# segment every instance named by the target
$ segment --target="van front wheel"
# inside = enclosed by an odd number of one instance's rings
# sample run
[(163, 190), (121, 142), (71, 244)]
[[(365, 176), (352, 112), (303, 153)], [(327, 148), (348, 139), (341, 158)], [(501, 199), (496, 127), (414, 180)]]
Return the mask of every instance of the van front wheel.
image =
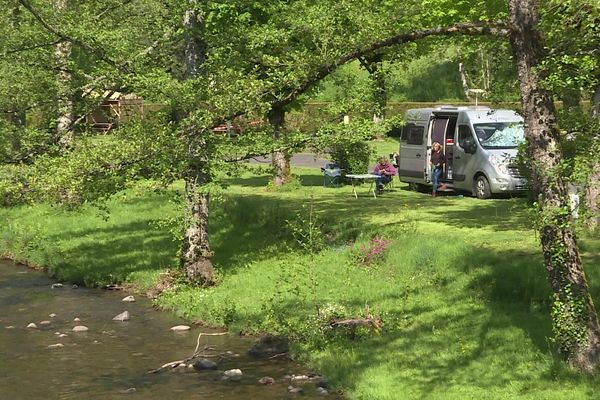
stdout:
[(482, 199), (487, 199), (491, 198), (491, 192), (489, 183), (486, 177), (482, 175), (481, 175), (476, 178), (476, 179), (474, 183), (474, 191), (477, 198)]

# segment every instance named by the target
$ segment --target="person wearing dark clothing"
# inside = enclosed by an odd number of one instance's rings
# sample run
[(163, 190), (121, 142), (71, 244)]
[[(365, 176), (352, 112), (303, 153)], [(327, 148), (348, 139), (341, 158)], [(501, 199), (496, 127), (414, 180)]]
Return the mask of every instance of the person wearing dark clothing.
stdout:
[(443, 171), (443, 167), (446, 162), (446, 158), (443, 152), (441, 144), (435, 141), (432, 145), (431, 159), (432, 169), (432, 183), (433, 187), (432, 192), (432, 196), (436, 197), (438, 189), (438, 185), (441, 190), (445, 189), (446, 185), (444, 184), (440, 185), (440, 181)]

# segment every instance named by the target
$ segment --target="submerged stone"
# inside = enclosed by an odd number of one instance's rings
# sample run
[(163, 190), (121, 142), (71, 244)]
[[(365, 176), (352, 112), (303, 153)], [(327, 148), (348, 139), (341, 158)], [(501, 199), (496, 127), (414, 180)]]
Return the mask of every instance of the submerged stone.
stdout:
[(170, 328), (172, 331), (177, 332), (188, 331), (192, 328), (190, 326), (184, 325), (178, 325)]
[(275, 379), (271, 377), (267, 376), (260, 378), (258, 382), (261, 384), (266, 385), (271, 385), (275, 383)]
[(224, 371), (223, 376), (225, 379), (234, 380), (240, 380), (243, 374), (241, 370), (239, 369), (230, 369), (232, 370), (228, 370)]
[(128, 296), (122, 299), (123, 302), (135, 302), (135, 300), (134, 296), (130, 295), (131, 296)]
[(113, 318), (114, 321), (119, 321), (124, 322), (122, 321), (127, 321), (130, 319), (130, 315), (128, 311), (125, 311), (119, 314), (114, 317)]
[(247, 352), (252, 356), (260, 358), (267, 358), (279, 354), (287, 353), (289, 350), (289, 343), (287, 339), (283, 337), (276, 336), (270, 335), (265, 335), (260, 338)]
[(207, 359), (202, 358), (197, 360), (193, 363), (193, 368), (196, 370), (216, 370), (218, 366), (215, 362)]
[(75, 332), (85, 332), (89, 330), (88, 327), (82, 325), (78, 325), (78, 326), (73, 327), (72, 331)]

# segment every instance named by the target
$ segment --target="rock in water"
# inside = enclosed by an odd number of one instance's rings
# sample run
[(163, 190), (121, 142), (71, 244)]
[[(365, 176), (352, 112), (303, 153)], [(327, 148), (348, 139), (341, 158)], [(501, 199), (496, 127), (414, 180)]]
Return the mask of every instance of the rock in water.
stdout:
[(124, 311), (113, 318), (114, 321), (128, 321), (130, 318), (129, 312), (128, 311)]
[(47, 320), (43, 320), (45, 321), (41, 321), (40, 324), (41, 326), (45, 326), (50, 325), (51, 322)]
[(224, 378), (231, 380), (240, 380), (243, 374), (241, 370), (239, 369), (232, 369), (230, 370), (225, 370), (223, 374)]
[(48, 317), (52, 318), (56, 317), (56, 314), (54, 313), (52, 313), (48, 315), (50, 316)]
[(197, 370), (216, 370), (218, 365), (214, 362), (210, 360), (202, 358), (203, 359), (196, 360), (193, 364), (193, 368)]
[(188, 331), (192, 328), (190, 326), (184, 325), (178, 325), (170, 328), (172, 331), (177, 332)]
[(265, 335), (260, 338), (247, 352), (252, 356), (260, 358), (266, 358), (271, 357), (278, 354), (287, 353), (289, 350), (289, 343), (286, 338), (270, 335)]
[(288, 392), (291, 393), (295, 394), (303, 392), (303, 389), (300, 387), (295, 387), (290, 385), (289, 387), (288, 385)]
[(89, 330), (88, 327), (82, 325), (78, 325), (78, 326), (73, 327), (72, 331), (75, 332), (85, 332)]
[(53, 289), (58, 288), (62, 288), (63, 286), (63, 284), (59, 283), (55, 283), (51, 285), (52, 290)]
[(33, 329), (37, 329), (38, 328), (36, 324), (34, 323), (29, 323), (27, 326), (27, 328)]
[(64, 345), (60, 343), (56, 343), (58, 344), (53, 344), (48, 346), (48, 348), (60, 348), (64, 347)]
[(131, 296), (128, 296), (122, 299), (123, 302), (135, 302), (135, 300), (134, 296), (130, 295)]
[(261, 384), (266, 385), (271, 385), (275, 383), (275, 379), (271, 377), (267, 376), (260, 378), (258, 382)]
[(324, 395), (325, 396), (329, 394), (328, 390), (322, 387), (317, 387), (316, 389), (316, 393), (320, 395)]
[(311, 379), (306, 375), (293, 375), (291, 378), (291, 380), (292, 382), (297, 381), (307, 381)]
[(80, 322), (81, 321), (80, 318), (76, 317), (73, 319), (73, 322)]

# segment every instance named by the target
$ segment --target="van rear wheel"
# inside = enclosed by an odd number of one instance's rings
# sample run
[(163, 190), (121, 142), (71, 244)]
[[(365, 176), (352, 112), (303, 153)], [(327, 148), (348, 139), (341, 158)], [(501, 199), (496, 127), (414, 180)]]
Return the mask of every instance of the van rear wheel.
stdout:
[(410, 182), (408, 186), (409, 190), (418, 192), (422, 193), (429, 192), (429, 189), (427, 185), (422, 184), (418, 183)]
[(474, 192), (477, 198), (482, 199), (487, 199), (491, 198), (491, 191), (489, 183), (486, 177), (480, 174), (475, 180), (474, 185)]

